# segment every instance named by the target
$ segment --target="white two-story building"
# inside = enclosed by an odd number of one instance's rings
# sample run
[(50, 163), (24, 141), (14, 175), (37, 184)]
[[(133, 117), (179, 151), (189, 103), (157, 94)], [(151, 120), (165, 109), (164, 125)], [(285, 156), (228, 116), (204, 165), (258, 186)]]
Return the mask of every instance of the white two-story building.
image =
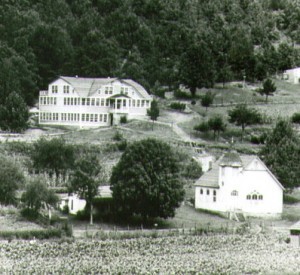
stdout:
[(147, 111), (150, 107), (152, 98), (142, 86), (136, 82), (129, 79), (107, 78), (95, 78), (65, 77), (62, 76), (49, 84), (47, 91), (40, 91), (39, 102), (39, 123), (50, 125), (67, 125), (83, 127), (104, 126), (108, 126), (118, 124), (121, 117), (125, 116), (128, 119), (143, 117), (147, 116)]
[(282, 185), (265, 165), (260, 158), (256, 156), (244, 155), (239, 156), (236, 152), (228, 152), (212, 165), (212, 168), (201, 177), (195, 184), (195, 208), (202, 209), (228, 214), (235, 212), (242, 212), (245, 216), (280, 217), (283, 209), (283, 191), (284, 189)]

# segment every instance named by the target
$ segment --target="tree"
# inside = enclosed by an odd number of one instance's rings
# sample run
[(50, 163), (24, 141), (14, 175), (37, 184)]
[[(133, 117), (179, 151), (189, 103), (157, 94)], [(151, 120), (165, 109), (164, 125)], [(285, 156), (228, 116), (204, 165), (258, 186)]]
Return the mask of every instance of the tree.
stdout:
[(45, 183), (43, 182), (42, 178), (36, 178), (27, 184), (24, 192), (21, 199), (24, 204), (25, 204), (27, 208), (32, 209), (37, 213), (39, 212), (43, 205), (45, 205), (48, 210), (49, 220), (51, 220), (51, 206), (55, 206), (58, 203), (59, 199), (58, 197), (53, 190), (49, 189)]
[(206, 94), (202, 96), (201, 99), (201, 105), (206, 108), (206, 112), (207, 110), (207, 109), (213, 102), (215, 95), (216, 94), (214, 94), (210, 91), (209, 91), (205, 93)]
[(180, 167), (178, 159), (169, 145), (163, 142), (153, 139), (148, 139), (139, 141), (133, 143), (127, 147), (120, 160), (113, 170), (110, 182), (113, 193), (113, 198), (116, 206), (119, 211), (127, 216), (141, 215), (145, 221), (148, 218), (163, 217), (161, 218), (173, 217), (176, 209), (184, 198), (184, 189), (179, 177)]
[(245, 104), (239, 104), (233, 109), (228, 111), (229, 117), (229, 121), (230, 123), (234, 123), (238, 126), (242, 126), (242, 141), (245, 130), (246, 126), (255, 124), (259, 124), (262, 123), (262, 118), (260, 114), (256, 109), (247, 107), (247, 105)]
[(0, 203), (3, 204), (12, 204), (16, 202), (16, 191), (24, 185), (25, 179), (23, 173), (20, 169), (14, 162), (14, 161), (1, 155), (0, 158), (0, 179), (1, 177), (0, 184)]
[(62, 175), (64, 178), (69, 170), (73, 167), (74, 163), (74, 147), (66, 142), (63, 138), (55, 138), (48, 140), (42, 137), (33, 144), (33, 149), (31, 155), (33, 166), (34, 169), (39, 172), (44, 172), (48, 173), (51, 178), (55, 174), (57, 182), (58, 183), (59, 176)]
[(90, 214), (90, 224), (93, 225), (93, 201), (98, 193), (98, 188), (103, 180), (102, 168), (95, 154), (88, 154), (80, 157), (75, 163), (75, 168), (71, 175), (71, 180), (69, 188), (69, 191), (78, 194), (82, 198), (86, 200), (86, 207)]
[(179, 68), (179, 78), (182, 83), (183, 84), (190, 88), (191, 93), (194, 98), (197, 88), (202, 88), (204, 87), (209, 88), (213, 86), (215, 81), (215, 64), (212, 58), (212, 54), (210, 49), (207, 43), (203, 39), (197, 43), (193, 41), (189, 46), (184, 52), (181, 58)]
[(285, 188), (291, 189), (300, 186), (299, 177), (300, 179), (300, 172), (299, 168), (300, 158), (300, 140), (296, 132), (289, 121), (279, 120), (275, 127), (269, 135), (263, 148), (261, 149), (260, 154), (261, 157)]
[(263, 83), (263, 88), (259, 89), (258, 91), (261, 95), (265, 95), (266, 97), (266, 104), (268, 101), (268, 96), (273, 95), (273, 94), (276, 90), (276, 87), (274, 83), (271, 79), (267, 78), (269, 79), (266, 79)]
[(156, 121), (159, 115), (159, 111), (158, 102), (155, 100), (154, 99), (151, 103), (150, 109), (147, 110), (147, 114), (151, 119), (153, 123), (152, 124), (152, 131), (153, 129), (154, 121)]
[(219, 115), (213, 117), (208, 120), (208, 125), (209, 129), (213, 131), (214, 135), (214, 139), (216, 139), (216, 133), (218, 138), (221, 131), (225, 131), (226, 125), (225, 125), (223, 120), (221, 116)]
[(28, 108), (26, 104), (21, 96), (15, 92), (11, 92), (8, 96), (5, 101), (4, 105), (0, 105), (0, 126), (2, 130), (6, 130), (20, 132), (26, 129), (28, 126), (27, 122), (28, 122), (29, 115)]

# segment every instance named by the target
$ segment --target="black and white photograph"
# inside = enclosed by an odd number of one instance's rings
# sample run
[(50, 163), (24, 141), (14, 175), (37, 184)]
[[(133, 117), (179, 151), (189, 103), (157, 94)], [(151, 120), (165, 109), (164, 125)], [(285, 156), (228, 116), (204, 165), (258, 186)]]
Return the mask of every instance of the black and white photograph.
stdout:
[(215, 274), (300, 274), (300, 0), (0, 0), (0, 274)]

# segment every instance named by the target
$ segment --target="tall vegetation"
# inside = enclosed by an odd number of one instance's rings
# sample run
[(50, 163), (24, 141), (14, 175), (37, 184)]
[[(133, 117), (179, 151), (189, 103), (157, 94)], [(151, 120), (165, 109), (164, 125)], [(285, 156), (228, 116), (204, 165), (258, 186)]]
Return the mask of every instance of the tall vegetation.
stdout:
[[(290, 0), (282, 1), (242, 1), (238, 0), (226, 1), (213, 0), (209, 1), (184, 1), (180, 0), (166, 1), (159, 0), (151, 1), (127, 0), (70, 1), (66, 0), (40, 1), (32, 0), (0, 1), (0, 34), (1, 38), (0, 49), (0, 106), (9, 93), (15, 92), (21, 96), (27, 104), (33, 105), (40, 89), (45, 89), (48, 83), (58, 75), (103, 76), (113, 76), (131, 78), (139, 82), (147, 88), (155, 87), (156, 82), (163, 86), (174, 87), (181, 83), (186, 85), (194, 96), (196, 88), (209, 87), (216, 82), (224, 82), (233, 79), (264, 79), (269, 75), (300, 64), (299, 49), (292, 46), (300, 42), (299, 27), (299, 10), (297, 1)], [(282, 33), (290, 43), (279, 40)]]
[(113, 192), (113, 197), (117, 210), (126, 217), (137, 215), (141, 215), (144, 219), (160, 217), (163, 218), (173, 217), (175, 213), (175, 209), (179, 206), (184, 197), (184, 191), (182, 183), (180, 180), (180, 168), (178, 159), (169, 145), (160, 141), (153, 139), (148, 139), (135, 142), (127, 147), (119, 162), (113, 169), (111, 180), (111, 188)]
[(69, 191), (78, 194), (79, 197), (85, 199), (87, 204), (86, 209), (90, 215), (90, 224), (93, 224), (93, 200), (98, 193), (98, 188), (103, 181), (103, 174), (102, 168), (95, 154), (88, 154), (83, 156), (82, 156), (76, 161), (74, 170), (71, 175), (71, 181), (69, 187)]
[(23, 173), (20, 168), (16, 165), (14, 161), (8, 158), (1, 155), (0, 156), (0, 179), (1, 177), (0, 184), (0, 204), (6, 204), (4, 205), (13, 204), (16, 202), (16, 191), (21, 188), (24, 184), (25, 182), (25, 178)]
[(283, 184), (285, 188), (290, 189), (300, 186), (299, 177), (300, 179), (300, 171), (299, 167), (300, 159), (300, 141), (299, 137), (289, 121), (279, 120), (273, 130), (268, 137), (265, 144), (260, 153), (263, 159), (271, 170), (277, 177), (279, 181)]

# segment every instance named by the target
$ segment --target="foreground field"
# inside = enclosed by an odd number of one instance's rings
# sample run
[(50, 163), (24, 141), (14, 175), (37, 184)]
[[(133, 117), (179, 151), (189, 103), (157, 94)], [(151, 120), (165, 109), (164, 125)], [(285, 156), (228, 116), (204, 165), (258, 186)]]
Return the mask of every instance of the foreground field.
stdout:
[(46, 273), (57, 274), (80, 274), (84, 273), (119, 274), (236, 274), (292, 274), (300, 269), (300, 251), (283, 241), (283, 237), (271, 235), (259, 234), (255, 235), (224, 235), (202, 236), (177, 236), (161, 238), (141, 238), (126, 240), (117, 240), (95, 241), (79, 240), (72, 242), (40, 242), (32, 243), (24, 241), (14, 241), (10, 243), (0, 243), (0, 273), (27, 274), (42, 274)]

